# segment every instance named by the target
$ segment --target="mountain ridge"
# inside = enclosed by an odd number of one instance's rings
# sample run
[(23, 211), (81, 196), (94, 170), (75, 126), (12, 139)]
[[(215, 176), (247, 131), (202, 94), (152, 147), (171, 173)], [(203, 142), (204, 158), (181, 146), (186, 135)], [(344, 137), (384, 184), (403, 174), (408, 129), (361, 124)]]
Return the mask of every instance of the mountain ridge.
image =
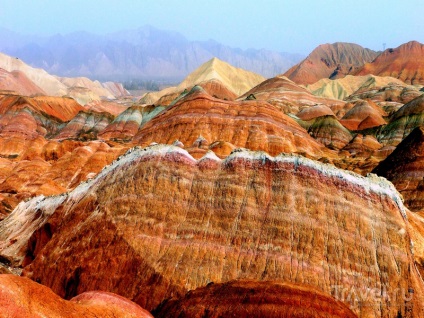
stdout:
[(182, 35), (173, 31), (165, 31), (149, 26), (145, 26), (134, 30), (120, 31), (102, 36), (83, 32), (76, 32), (65, 35), (58, 34), (50, 37), (36, 37), (32, 39), (0, 28), (0, 50), (7, 54), (18, 57), (26, 61), (32, 66), (44, 68), (47, 72), (61, 76), (69, 77), (84, 76), (98, 79), (103, 81), (107, 80), (120, 81), (135, 78), (150, 78), (176, 80), (181, 80), (197, 67), (215, 56), (233, 65), (270, 77), (283, 72), (299, 61), (303, 57), (297, 54), (281, 53), (263, 49), (259, 50), (253, 49), (243, 50), (227, 46), (212, 40), (206, 41), (189, 41)]

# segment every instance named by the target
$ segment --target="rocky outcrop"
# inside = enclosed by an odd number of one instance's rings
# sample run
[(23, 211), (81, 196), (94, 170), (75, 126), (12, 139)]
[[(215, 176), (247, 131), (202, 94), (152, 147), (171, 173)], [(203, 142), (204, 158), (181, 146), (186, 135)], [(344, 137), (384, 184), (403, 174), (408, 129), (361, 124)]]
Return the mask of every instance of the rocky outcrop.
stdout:
[(378, 135), (378, 140), (382, 143), (394, 146), (396, 146), (417, 127), (424, 125), (424, 94), (418, 97), (407, 103), (392, 115), (388, 124), (382, 130)]
[(244, 101), (228, 101), (216, 99), (208, 95), (202, 90), (197, 89), (174, 105), (168, 108), (145, 124), (134, 138), (134, 142), (143, 145), (148, 145), (154, 142), (171, 144), (177, 139), (187, 146), (192, 145), (199, 136), (203, 136), (209, 145), (215, 142), (227, 142), (239, 147), (244, 147), (249, 149), (266, 151), (274, 155), (283, 152), (304, 152), (311, 156), (316, 156), (321, 154), (322, 145), (309, 136), (307, 132), (293, 120), (275, 107), (266, 102), (258, 100)]
[(405, 205), (413, 211), (423, 210), (424, 204), (424, 155), (424, 127), (418, 127), (413, 130), (396, 148), (392, 153), (373, 170), (373, 172), (386, 178), (392, 182), (405, 199)]
[[(334, 79), (324, 78), (305, 87), (315, 95), (328, 98), (340, 99), (343, 100), (353, 94), (357, 94), (358, 91), (368, 91), (368, 95), (372, 91), (384, 87), (397, 85), (403, 88), (407, 85), (403, 82), (393, 77), (383, 77), (371, 75), (359, 76), (348, 75), (342, 78)], [(388, 99), (389, 95), (385, 98)], [(364, 100), (366, 97), (362, 97)]]
[(371, 62), (366, 64), (354, 74), (357, 75), (362, 75), (371, 74), (381, 76), (389, 76), (397, 78), (409, 84), (424, 84), (424, 45), (416, 41), (412, 41), (395, 48), (391, 48), (387, 49)]
[(334, 106), (345, 104), (342, 102), (337, 100), (319, 97), (314, 95), (304, 88), (298, 85), (284, 76), (279, 76), (267, 80), (258, 85), (240, 97), (239, 100), (243, 100), (249, 98), (266, 101), (276, 106), (286, 113), (290, 113), (295, 114), (305, 107), (310, 107), (319, 104), (323, 104), (331, 108)]
[(17, 159), (1, 159), (0, 164), (0, 218), (6, 217), (20, 201), (39, 195), (50, 195), (62, 193), (74, 188), (82, 181), (94, 176), (106, 165), (110, 163), (126, 150), (126, 148), (117, 146), (111, 147), (105, 143), (96, 141), (87, 142), (66, 140), (62, 141), (47, 141), (42, 138), (38, 138), (31, 142), (24, 143), (27, 147)]
[(113, 120), (113, 116), (107, 113), (87, 112), (83, 111), (77, 114), (70, 122), (69, 121), (66, 125), (58, 134), (54, 136), (55, 140), (71, 139), (75, 139), (84, 141), (97, 139), (97, 134), (105, 129)]
[(342, 43), (338, 42), (338, 43), (320, 45), (315, 49), (311, 53), (305, 60), (294, 66), (283, 75), (287, 77), (291, 80), (299, 84), (312, 84), (323, 78), (327, 78), (334, 79), (343, 77), (367, 63), (372, 61), (377, 57), (378, 53), (369, 49), (364, 48), (356, 44), (348, 43)]
[(340, 149), (344, 147), (352, 140), (352, 136), (350, 132), (332, 115), (328, 115), (319, 117), (314, 120), (313, 124), (309, 127), (308, 132), (311, 136), (321, 143), (327, 147), (331, 149)]
[(387, 124), (385, 120), (384, 120), (383, 116), (387, 116), (386, 112), (378, 106), (373, 102), (369, 100), (359, 101), (354, 104), (354, 107), (349, 110), (343, 117), (340, 121), (344, 126), (353, 131), (358, 130), (363, 130), (382, 126)]
[[(149, 310), (155, 308), (166, 298), (179, 298), (189, 290), (204, 286), (211, 282), (220, 283), (241, 279), (301, 284), (342, 301), (360, 317), (379, 317), (411, 314), (418, 318), (422, 313), (423, 286), (413, 260), (405, 210), (399, 195), (390, 183), (377, 177), (366, 178), (297, 156), (270, 156), (262, 152), (236, 151), (222, 161), (209, 155), (197, 161), (179, 147), (158, 145), (143, 149), (133, 149), (104, 170), (93, 180), (82, 184), (66, 196), (46, 198), (36, 211), (32, 207), (39, 198), (24, 203), (2, 222), (1, 226), (22, 220), (36, 212), (44, 217), (44, 225), (40, 224), (29, 240), (31, 244), (24, 244), (13, 228), (1, 235), (1, 240), (11, 256), (18, 263), (26, 257), (30, 265), (24, 269), (24, 275), (41, 282), (68, 299), (87, 290), (103, 289), (128, 297)], [(402, 293), (409, 293), (413, 288), (414, 296), (405, 301)], [(346, 293), (354, 293), (357, 297), (348, 299)], [(26, 222), (25, 229), (34, 222)]]
[(143, 107), (139, 106), (132, 106), (127, 109), (118, 116), (99, 134), (99, 138), (107, 140), (109, 139), (129, 141), (138, 133), (143, 117), (142, 115), (143, 111)]
[(323, 293), (312, 288), (278, 282), (269, 282), (245, 281), (234, 281), (222, 284), (216, 284), (210, 283), (207, 287), (203, 287), (187, 293), (184, 298), (170, 300), (161, 305), (155, 313), (155, 317), (224, 317), (246, 317), (289, 318), (293, 317), (306, 318), (322, 317), (333, 318), (353, 318), (357, 317), (346, 305)]
[(114, 318), (154, 318), (151, 314), (132, 302), (124, 298), (114, 294), (100, 291), (93, 291), (82, 294), (69, 301), (63, 300), (46, 287), (28, 279), (11, 275), (0, 275), (0, 306), (1, 310), (0, 317), (7, 317), (14, 318), (27, 317), (40, 318), (44, 317), (55, 318), (93, 318), (97, 317)]

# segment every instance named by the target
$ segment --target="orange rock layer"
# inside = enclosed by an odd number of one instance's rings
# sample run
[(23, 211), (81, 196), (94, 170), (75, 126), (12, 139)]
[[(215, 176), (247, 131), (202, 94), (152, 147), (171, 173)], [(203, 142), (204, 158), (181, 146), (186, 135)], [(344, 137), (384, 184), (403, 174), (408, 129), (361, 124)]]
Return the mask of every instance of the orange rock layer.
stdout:
[[(383, 179), (362, 177), (296, 156), (279, 156), (274, 158), (259, 152), (235, 151), (223, 162), (211, 153), (196, 161), (184, 150), (178, 147), (157, 145), (144, 149), (133, 149), (99, 174), (95, 179), (81, 185), (66, 196), (32, 200), (21, 204), (2, 224), (7, 224), (8, 232), (0, 232), (1, 254), (16, 264), (24, 260), (29, 265), (24, 270), (25, 275), (48, 286), (61, 296), (69, 298), (89, 290), (107, 290), (131, 299), (149, 310), (158, 306), (164, 299), (183, 296), (188, 290), (204, 286), (211, 282), (220, 283), (241, 279), (284, 282), (305, 285), (341, 301), (360, 317), (378, 317), (410, 314), (419, 318), (423, 313), (423, 283), (414, 264), (405, 211), (400, 198), (393, 186)], [(25, 223), (24, 228), (21, 222), (37, 211), (41, 216)], [(413, 289), (414, 297), (406, 302), (400, 293), (407, 293)], [(346, 298), (352, 292), (359, 298)]]
[(69, 301), (65, 301), (52, 292), (49, 288), (34, 282), (28, 279), (11, 275), (0, 275), (0, 318), (40, 318), (44, 317), (55, 318), (93, 318), (97, 317), (112, 318), (131, 318), (154, 318), (151, 314), (137, 305), (120, 296), (105, 292), (88, 292), (80, 295)]

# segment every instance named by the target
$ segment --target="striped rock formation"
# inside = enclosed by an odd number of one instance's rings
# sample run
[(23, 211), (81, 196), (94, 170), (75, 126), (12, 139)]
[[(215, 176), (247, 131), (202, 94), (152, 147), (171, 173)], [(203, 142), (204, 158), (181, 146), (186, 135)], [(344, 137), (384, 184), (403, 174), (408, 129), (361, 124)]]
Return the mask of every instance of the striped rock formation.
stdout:
[(49, 287), (61, 296), (69, 299), (88, 290), (106, 290), (129, 298), (150, 311), (167, 298), (181, 298), (189, 291), (213, 282), (217, 284), (241, 279), (262, 282), (271, 281), (296, 285), (293, 297), (305, 291), (297, 288), (298, 284), (319, 292), (325, 298), (331, 297), (347, 306), (359, 317), (387, 317), (406, 316), (419, 317), (423, 315), (423, 283), (414, 262), (406, 212), (399, 194), (392, 185), (384, 179), (373, 176), (367, 178), (301, 157), (289, 155), (270, 156), (264, 153), (238, 150), (222, 161), (211, 152), (197, 161), (180, 147), (157, 145), (143, 149), (136, 148), (129, 151), (91, 180), (80, 185), (68, 194), (22, 202), (0, 225), (0, 256), (16, 266), (25, 263), (24, 275)]

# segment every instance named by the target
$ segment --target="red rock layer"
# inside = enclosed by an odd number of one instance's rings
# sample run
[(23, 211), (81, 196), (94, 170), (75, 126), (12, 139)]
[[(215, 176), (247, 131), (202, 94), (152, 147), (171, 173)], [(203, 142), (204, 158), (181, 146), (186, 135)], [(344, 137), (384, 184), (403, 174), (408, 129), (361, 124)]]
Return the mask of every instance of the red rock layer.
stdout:
[(332, 116), (336, 117), (332, 110), (328, 107), (324, 105), (315, 105), (317, 106), (307, 107), (302, 109), (296, 116), (305, 121), (313, 120), (313, 119), (324, 116)]
[(115, 140), (123, 140), (128, 141), (132, 139), (137, 133), (141, 124), (143, 116), (142, 117), (143, 108), (140, 106), (132, 106), (127, 109), (114, 119), (112, 123), (107, 126), (104, 130), (99, 133), (99, 138), (106, 140), (112, 139)]
[(391, 48), (387, 49), (373, 61), (364, 65), (360, 70), (355, 73), (355, 75), (362, 75), (371, 74), (379, 76), (389, 76), (397, 78), (407, 83), (414, 84), (424, 84), (424, 45), (415, 41), (411, 41), (400, 46), (394, 49)]
[(93, 101), (85, 105), (84, 104), (84, 108), (89, 112), (106, 113), (112, 114), (114, 116), (116, 116), (120, 114), (128, 108), (128, 106), (116, 102), (103, 100), (101, 101)]
[(46, 93), (26, 76), (23, 72), (17, 71), (9, 72), (5, 70), (0, 68), (0, 91), (5, 91), (12, 92), (18, 94), (27, 96), (40, 94), (45, 95)]
[(236, 281), (222, 284), (212, 284), (189, 292), (181, 299), (174, 299), (166, 302), (154, 313), (156, 318), (167, 317), (225, 317), (290, 318), (294, 317), (305, 318), (323, 317), (328, 318), (352, 318), (357, 317), (346, 305), (323, 293), (312, 288), (278, 282)]
[(28, 279), (12, 275), (0, 275), (0, 318), (40, 318), (44, 317), (55, 318), (72, 318), (92, 317), (117, 318), (121, 317), (148, 318), (154, 318), (151, 314), (134, 303), (120, 296), (105, 292), (97, 291), (89, 292), (82, 294), (70, 301), (65, 301), (52, 292), (49, 288), (34, 282)]
[(243, 100), (247, 98), (252, 98), (269, 102), (279, 108), (286, 113), (298, 113), (302, 108), (322, 104), (326, 105), (331, 108), (334, 106), (339, 106), (345, 104), (342, 101), (316, 96), (311, 93), (306, 89), (298, 85), (285, 77), (282, 76), (269, 79), (261, 83), (240, 97), (239, 100)]
[(385, 144), (396, 146), (417, 127), (424, 125), (424, 95), (422, 95), (409, 102), (404, 105), (392, 115), (388, 124), (379, 132), (378, 137), (379, 141)]
[(227, 87), (220, 81), (216, 79), (212, 79), (198, 84), (200, 86), (210, 95), (216, 98), (226, 100), (235, 100), (237, 97), (237, 95)]
[(405, 199), (405, 205), (413, 211), (423, 210), (424, 204), (424, 131), (424, 127), (418, 127), (411, 132), (396, 148), (393, 152), (374, 169), (373, 172), (386, 178), (392, 182)]
[[(60, 295), (69, 298), (88, 290), (108, 290), (131, 299), (150, 311), (167, 298), (183, 296), (188, 290), (204, 286), (211, 282), (222, 283), (237, 279), (286, 282), (305, 285), (341, 300), (360, 317), (378, 317), (410, 314), (419, 318), (423, 313), (423, 283), (414, 265), (405, 214), (401, 200), (391, 184), (383, 179), (364, 178), (296, 156), (269, 157), (263, 152), (236, 151), (223, 162), (209, 155), (197, 161), (179, 147), (157, 145), (144, 149), (133, 149), (89, 182), (81, 185), (66, 196), (48, 198), (40, 202), (35, 199), (24, 203), (2, 222), (8, 231), (0, 231), (1, 255), (7, 252), (17, 262), (27, 256), (30, 264), (24, 271), (25, 275), (50, 287)], [(29, 215), (33, 215), (36, 210), (45, 220), (31, 230), (32, 222), (28, 221), (23, 229), (20, 223)], [(360, 297), (357, 301), (348, 300), (346, 294), (334, 296), (335, 285)], [(413, 299), (406, 302), (398, 292), (407, 292), (411, 287), (415, 293)], [(31, 232), (35, 233), (28, 243)]]
[(347, 145), (352, 139), (351, 133), (332, 115), (329, 115), (316, 118), (313, 124), (309, 127), (308, 132), (311, 136), (321, 143), (327, 147), (331, 149), (341, 149)]
[(195, 92), (158, 115), (144, 125), (134, 139), (138, 144), (148, 145), (153, 142), (172, 144), (175, 140), (179, 140), (185, 145), (192, 145), (199, 136), (203, 136), (209, 144), (216, 142), (227, 142), (239, 147), (244, 147), (249, 149), (266, 151), (274, 155), (283, 152), (305, 152), (310, 155), (315, 156), (320, 153), (322, 146), (308, 135), (306, 131), (293, 120), (271, 105), (263, 101), (227, 101), (216, 99), (203, 92)]
[(80, 112), (69, 122), (66, 125), (54, 138), (56, 140), (69, 139), (88, 140), (92, 140), (97, 139), (97, 135), (99, 131), (103, 131), (114, 119), (112, 115), (108, 113), (84, 112)]
[(0, 219), (7, 215), (20, 201), (40, 194), (47, 195), (59, 194), (71, 189), (78, 185), (80, 182), (97, 174), (103, 167), (111, 162), (121, 154), (126, 149), (121, 147), (110, 147), (106, 143), (94, 141), (93, 142), (65, 141), (61, 142), (49, 141), (43, 139), (38, 142), (32, 142), (24, 145), (28, 147), (19, 159), (4, 159), (0, 164)]
[(347, 112), (340, 121), (344, 126), (351, 130), (362, 130), (370, 128), (378, 127), (386, 124), (386, 122), (382, 117), (388, 115), (380, 107), (370, 100), (364, 101), (359, 101), (354, 104), (354, 107)]
[(324, 44), (319, 46), (304, 60), (300, 63), (294, 66), (283, 75), (287, 77), (291, 80), (299, 84), (312, 84), (323, 78), (337, 78), (345, 76), (353, 70), (358, 68), (366, 63), (374, 60), (378, 53), (355, 44), (347, 43), (335, 43), (333, 44)]

